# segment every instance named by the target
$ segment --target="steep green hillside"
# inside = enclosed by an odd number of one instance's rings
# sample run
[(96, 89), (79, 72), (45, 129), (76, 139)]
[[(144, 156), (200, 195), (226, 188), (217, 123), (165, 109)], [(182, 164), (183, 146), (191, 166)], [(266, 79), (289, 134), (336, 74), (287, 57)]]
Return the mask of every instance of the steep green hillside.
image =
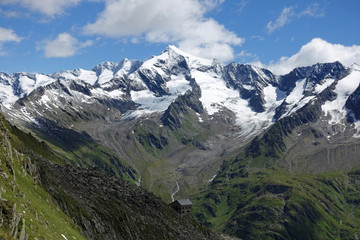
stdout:
[(118, 176), (119, 177), (132, 181), (136, 180), (136, 171), (131, 167), (122, 159), (115, 155), (112, 151), (96, 142), (87, 134), (84, 132), (79, 133), (79, 132), (61, 126), (50, 120), (39, 119), (37, 120), (41, 127), (30, 126), (28, 127), (37, 137), (46, 142), (57, 156), (67, 163), (75, 166), (90, 167), (97, 167), (107, 172)]
[(51, 195), (42, 188), (39, 184), (39, 177), (34, 160), (40, 158), (40, 154), (56, 162), (61, 162), (61, 160), (51, 153), (51, 152), (45, 144), (37, 142), (31, 135), (23, 133), (16, 128), (9, 125), (1, 114), (0, 117), (0, 238), (11, 239), (36, 239), (64, 239), (64, 236), (69, 239), (85, 239), (82, 235), (79, 227), (75, 225), (71, 218), (65, 215), (53, 201)]
[(224, 172), (216, 178), (208, 190), (204, 191), (201, 196), (195, 201), (196, 218), (215, 230), (245, 239), (353, 239), (360, 234), (360, 189), (359, 184), (360, 172), (354, 171), (348, 174), (334, 173), (315, 175), (299, 175), (290, 173), (281, 169), (268, 169), (253, 173), (249, 173), (244, 166), (231, 166), (229, 171)]

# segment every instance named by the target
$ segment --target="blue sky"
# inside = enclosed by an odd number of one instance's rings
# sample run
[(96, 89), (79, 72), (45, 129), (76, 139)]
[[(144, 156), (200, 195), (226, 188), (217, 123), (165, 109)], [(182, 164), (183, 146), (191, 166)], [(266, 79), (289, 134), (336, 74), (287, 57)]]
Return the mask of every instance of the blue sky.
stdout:
[(319, 0), (315, 1), (309, 0), (298, 1), (288, 0), (134, 0), (0, 0), (0, 71), (11, 73), (24, 71), (29, 72), (51, 73), (63, 70), (79, 68), (90, 69), (97, 64), (104, 61), (118, 62), (125, 58), (143, 60), (160, 53), (169, 45), (174, 45), (191, 54), (209, 58), (215, 58), (224, 63), (232, 61), (243, 63), (252, 63), (269, 68), (278, 73), (283, 73), (294, 67), (321, 62), (339, 60), (349, 65), (355, 62), (360, 63), (360, 33), (359, 29), (360, 17), (360, 0)]

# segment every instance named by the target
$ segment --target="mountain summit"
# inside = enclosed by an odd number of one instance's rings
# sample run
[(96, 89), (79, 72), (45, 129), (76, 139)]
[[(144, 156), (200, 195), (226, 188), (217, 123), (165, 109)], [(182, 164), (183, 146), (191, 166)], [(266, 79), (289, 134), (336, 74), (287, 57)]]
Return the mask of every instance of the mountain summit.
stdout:
[[(192, 185), (197, 187), (207, 183), (217, 172), (223, 159), (239, 151), (255, 137), (260, 136), (284, 119), (295, 117), (311, 106), (318, 106), (316, 114), (317, 128), (331, 142), (339, 129), (344, 132), (342, 140), (351, 141), (359, 136), (360, 125), (356, 122), (359, 116), (357, 106), (360, 73), (358, 67), (344, 67), (340, 62), (316, 64), (312, 66), (297, 68), (285, 75), (275, 75), (268, 70), (254, 66), (234, 63), (223, 65), (215, 61), (196, 57), (186, 53), (173, 46), (168, 46), (162, 53), (143, 62), (125, 59), (118, 63), (103, 62), (90, 70), (77, 69), (73, 71), (64, 71), (49, 75), (39, 74), (17, 73), (9, 75), (1, 72), (0, 77), (2, 110), (13, 123), (37, 133), (40, 138), (46, 135), (47, 140), (60, 147), (64, 147), (59, 141), (59, 129), (65, 129), (84, 134), (98, 143), (110, 149), (134, 169), (139, 183), (168, 199), (179, 183), (181, 190), (178, 194), (187, 194)], [(165, 168), (168, 174), (164, 177), (162, 172)], [(168, 190), (160, 190), (160, 186)]]

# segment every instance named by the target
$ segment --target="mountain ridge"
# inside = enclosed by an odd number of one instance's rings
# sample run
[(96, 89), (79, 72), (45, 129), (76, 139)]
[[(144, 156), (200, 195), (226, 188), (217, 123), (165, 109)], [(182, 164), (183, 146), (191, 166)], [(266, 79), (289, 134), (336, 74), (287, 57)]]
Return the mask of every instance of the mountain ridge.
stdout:
[[(350, 106), (355, 106), (346, 98), (358, 88), (357, 68), (345, 67), (340, 62), (316, 64), (312, 66), (297, 68), (287, 74), (280, 76), (273, 74), (268, 70), (250, 65), (231, 63), (225, 66), (213, 60), (202, 59), (183, 52), (174, 46), (170, 46), (159, 55), (142, 62), (124, 59), (121, 63), (104, 62), (89, 70), (66, 71), (50, 75), (58, 77), (51, 80), (41, 75), (42, 82), (32, 81), (32, 85), (27, 85), (18, 79), (19, 92), (26, 94), (23, 90), (28, 86), (36, 88), (32, 92), (17, 101), (13, 96), (2, 95), (4, 112), (10, 121), (20, 126), (45, 133), (42, 125), (51, 122), (61, 127), (79, 132), (85, 132), (98, 143), (106, 146), (127, 162), (138, 174), (138, 180), (148, 188), (158, 192), (162, 184), (168, 192), (159, 193), (164, 199), (169, 198), (173, 187), (180, 180), (184, 190), (178, 193), (186, 196), (213, 177), (226, 157), (238, 152), (255, 137), (262, 134), (279, 120), (294, 115), (308, 104), (312, 104), (325, 91), (330, 91), (333, 97), (320, 104), (324, 120), (341, 128), (346, 116), (356, 116), (356, 107), (345, 108), (345, 102)], [(168, 180), (157, 174), (151, 166), (161, 159), (169, 173)], [(1, 84), (11, 87), (9, 76), (2, 78)], [(349, 126), (357, 132), (360, 126), (354, 118), (354, 124)], [(22, 75), (25, 82), (36, 74), (26, 78)], [(189, 187), (196, 181), (195, 189)], [(356, 103), (356, 97), (352, 94), (352, 98)], [(37, 88), (42, 83), (46, 85)], [(334, 101), (338, 104), (332, 107)]]

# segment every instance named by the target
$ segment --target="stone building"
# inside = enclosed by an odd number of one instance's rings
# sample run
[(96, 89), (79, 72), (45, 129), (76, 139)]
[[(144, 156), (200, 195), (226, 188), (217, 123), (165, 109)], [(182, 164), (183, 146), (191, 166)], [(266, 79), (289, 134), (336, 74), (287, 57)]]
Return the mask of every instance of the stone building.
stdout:
[(181, 200), (176, 200), (168, 205), (172, 206), (171, 207), (181, 215), (191, 215), (192, 209), (192, 202), (188, 199), (179, 199)]

